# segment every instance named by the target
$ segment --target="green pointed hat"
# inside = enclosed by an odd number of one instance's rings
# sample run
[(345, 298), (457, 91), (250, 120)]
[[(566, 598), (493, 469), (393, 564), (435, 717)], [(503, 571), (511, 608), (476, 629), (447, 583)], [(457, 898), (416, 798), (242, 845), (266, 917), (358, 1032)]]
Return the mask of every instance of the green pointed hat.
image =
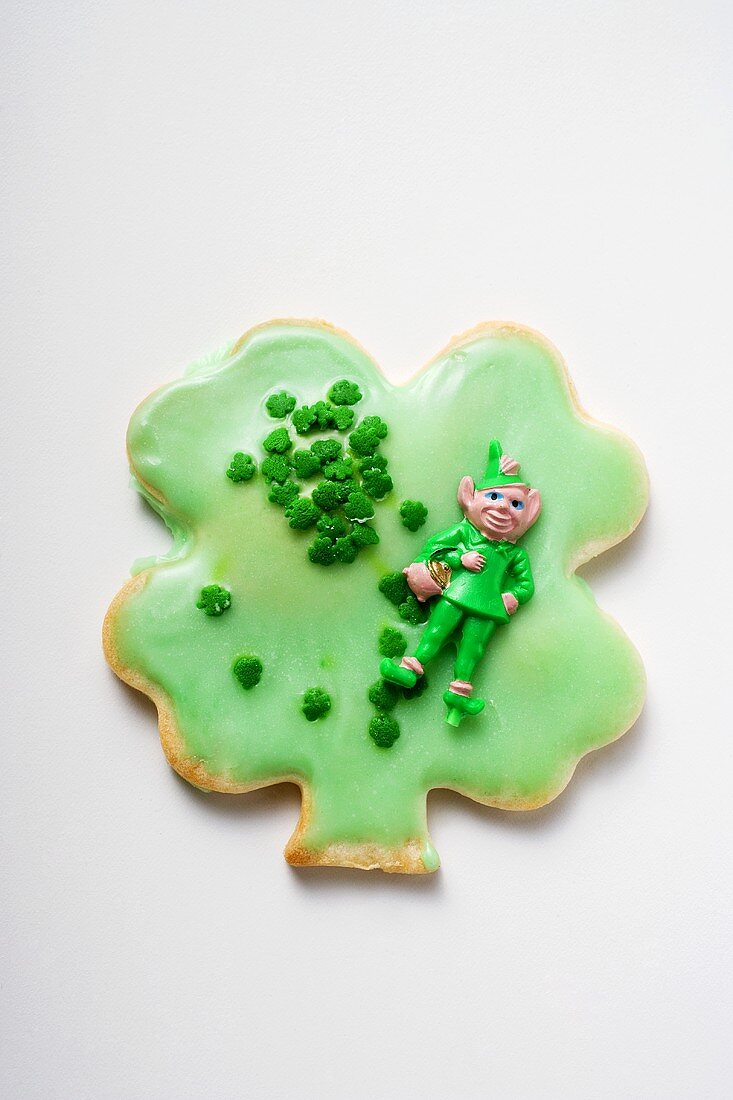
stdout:
[(488, 459), (485, 474), (478, 488), (490, 488), (508, 485), (527, 484), (525, 480), (519, 476), (519, 468), (518, 463), (514, 473), (502, 473), (500, 466), (500, 461), (504, 452), (498, 439), (491, 439), (489, 446)]

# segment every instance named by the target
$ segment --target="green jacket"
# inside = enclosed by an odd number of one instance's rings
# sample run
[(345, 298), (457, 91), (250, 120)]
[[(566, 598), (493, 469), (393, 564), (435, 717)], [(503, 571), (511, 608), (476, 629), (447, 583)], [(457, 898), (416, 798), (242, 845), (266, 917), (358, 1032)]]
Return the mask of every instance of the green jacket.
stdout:
[[(432, 559), (442, 561), (452, 569), (452, 576), (442, 596), (451, 603), (472, 615), (505, 623), (510, 620), (502, 599), (502, 592), (511, 592), (520, 604), (526, 603), (534, 594), (534, 584), (527, 554), (523, 549), (508, 541), (494, 541), (486, 538), (465, 518), (455, 526), (436, 535), (425, 544), (417, 560), (426, 562)], [(461, 555), (475, 550), (485, 557), (486, 563), (482, 571), (475, 573), (462, 567)]]

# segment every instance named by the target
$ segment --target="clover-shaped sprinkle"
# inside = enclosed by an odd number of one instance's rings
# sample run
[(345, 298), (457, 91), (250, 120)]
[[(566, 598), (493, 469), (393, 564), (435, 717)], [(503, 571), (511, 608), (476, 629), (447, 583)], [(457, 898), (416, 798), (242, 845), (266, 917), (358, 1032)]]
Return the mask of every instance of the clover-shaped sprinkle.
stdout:
[(355, 411), (347, 406), (334, 407), (332, 414), (333, 426), (339, 431), (347, 431), (353, 424), (355, 417)]
[(402, 524), (410, 531), (415, 532), (425, 523), (429, 511), (421, 501), (405, 500), (401, 504), (399, 510)]
[(349, 495), (344, 507), (344, 513), (348, 519), (355, 520), (368, 519), (374, 516), (375, 512), (373, 503), (363, 492), (357, 491), (352, 491)]
[(391, 492), (394, 487), (392, 479), (389, 475), (377, 469), (370, 468), (363, 472), (362, 478), (364, 489), (368, 495), (375, 499), (380, 500)]
[(351, 526), (341, 515), (326, 514), (322, 514), (317, 523), (317, 529), (319, 533), (327, 536), (333, 540), (344, 537), (350, 533)]
[(306, 479), (311, 477), (320, 472), (321, 466), (320, 458), (309, 449), (298, 449), (293, 452), (292, 457), (292, 463), (296, 476), (302, 479)]
[(324, 466), (340, 459), (342, 454), (342, 444), (338, 440), (332, 439), (315, 440), (310, 449)]
[(410, 590), (406, 578), (402, 572), (393, 572), (383, 576), (379, 582), (378, 587), (380, 592), (394, 605), (398, 606), (405, 601), (410, 593)]
[(285, 515), (291, 528), (299, 530), (305, 530), (314, 526), (321, 513), (318, 507), (308, 498), (299, 498), (292, 501), (285, 509)]
[(235, 483), (244, 482), (251, 480), (257, 469), (255, 461), (251, 455), (243, 452), (236, 452), (231, 459), (230, 464), (226, 472), (226, 476)]
[(261, 471), (266, 480), (271, 481), (284, 482), (288, 479), (291, 469), (291, 463), (288, 457), (282, 454), (271, 454), (261, 463)]
[(400, 694), (400, 689), (393, 684), (381, 679), (371, 685), (368, 691), (368, 699), (379, 711), (386, 712), (394, 709)]
[(305, 405), (295, 410), (292, 417), (292, 424), (298, 434), (307, 434), (316, 423), (316, 414), (309, 406)]
[(384, 713), (379, 713), (369, 721), (368, 731), (370, 736), (378, 747), (383, 748), (390, 748), (400, 736), (400, 728), (398, 722), (391, 715)]
[(292, 448), (292, 441), (286, 428), (282, 427), (271, 431), (263, 442), (263, 447), (268, 453), (275, 454), (283, 454)]
[(275, 419), (285, 419), (294, 409), (297, 402), (296, 398), (291, 394), (285, 391), (271, 394), (267, 399), (265, 404), (268, 414)]
[(387, 427), (379, 417), (365, 417), (361, 424), (349, 435), (349, 446), (354, 453), (360, 456), (366, 456), (373, 455), (380, 443), (381, 439), (387, 435)]
[(304, 694), (301, 708), (303, 713), (308, 721), (313, 722), (326, 716), (330, 710), (332, 705), (332, 701), (330, 695), (321, 688), (315, 687), (307, 690)]
[(430, 609), (429, 605), (420, 603), (414, 595), (410, 593), (405, 600), (398, 607), (398, 613), (401, 618), (411, 625), (415, 626), (425, 621), (428, 617)]
[(244, 690), (250, 690), (256, 686), (260, 681), (263, 670), (263, 664), (259, 657), (249, 654), (242, 654), (234, 660), (232, 667), (232, 672)]
[(352, 406), (359, 402), (362, 398), (362, 394), (357, 384), (345, 379), (343, 379), (333, 384), (329, 391), (328, 396), (331, 402), (337, 406)]
[(231, 605), (231, 595), (229, 591), (217, 584), (211, 584), (202, 588), (199, 598), (196, 603), (196, 607), (204, 611), (206, 615), (214, 617), (219, 616), (225, 612)]
[(351, 458), (345, 458), (326, 464), (323, 469), (324, 476), (327, 480), (338, 481), (344, 481), (351, 478), (353, 472)]
[(395, 628), (386, 626), (379, 635), (378, 644), (379, 653), (383, 656), (391, 658), (402, 657), (407, 647), (407, 642), (401, 631)]
[(312, 544), (308, 547), (307, 554), (309, 559), (312, 563), (327, 566), (332, 564), (336, 561), (335, 546), (335, 541), (323, 535), (317, 537)]
[(375, 545), (379, 543), (379, 536), (376, 530), (367, 523), (356, 523), (350, 536), (357, 547), (365, 547)]
[(353, 534), (335, 540), (334, 551), (335, 559), (345, 564), (350, 564), (355, 561), (359, 550), (359, 543), (354, 539)]
[(285, 508), (293, 502), (299, 495), (299, 489), (296, 483), (290, 480), (286, 480), (282, 483), (272, 482), (268, 496), (269, 501)]
[(341, 490), (337, 482), (322, 481), (314, 489), (312, 493), (312, 499), (314, 504), (322, 510), (327, 512), (332, 511), (338, 507), (342, 502)]

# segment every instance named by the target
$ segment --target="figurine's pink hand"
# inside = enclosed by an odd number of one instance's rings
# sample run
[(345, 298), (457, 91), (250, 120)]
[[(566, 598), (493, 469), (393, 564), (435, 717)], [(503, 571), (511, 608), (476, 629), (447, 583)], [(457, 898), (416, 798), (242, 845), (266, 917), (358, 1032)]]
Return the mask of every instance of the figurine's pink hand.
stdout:
[(475, 572), (479, 572), (484, 568), (486, 559), (483, 555), (475, 551), (463, 554), (460, 560), (463, 566), (470, 571)]
[(519, 605), (515, 596), (511, 593), (507, 592), (508, 593), (502, 593), (502, 599), (506, 610), (509, 615), (513, 615), (516, 611)]

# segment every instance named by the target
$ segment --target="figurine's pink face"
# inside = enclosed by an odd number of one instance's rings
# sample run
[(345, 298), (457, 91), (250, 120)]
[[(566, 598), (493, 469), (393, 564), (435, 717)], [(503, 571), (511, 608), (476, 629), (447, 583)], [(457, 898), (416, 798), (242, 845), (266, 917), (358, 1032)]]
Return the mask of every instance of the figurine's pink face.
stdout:
[(540, 492), (521, 483), (477, 489), (470, 477), (464, 477), (459, 486), (458, 499), (465, 516), (485, 537), (494, 540), (505, 540), (513, 542), (519, 539), (536, 520), (541, 508)]

